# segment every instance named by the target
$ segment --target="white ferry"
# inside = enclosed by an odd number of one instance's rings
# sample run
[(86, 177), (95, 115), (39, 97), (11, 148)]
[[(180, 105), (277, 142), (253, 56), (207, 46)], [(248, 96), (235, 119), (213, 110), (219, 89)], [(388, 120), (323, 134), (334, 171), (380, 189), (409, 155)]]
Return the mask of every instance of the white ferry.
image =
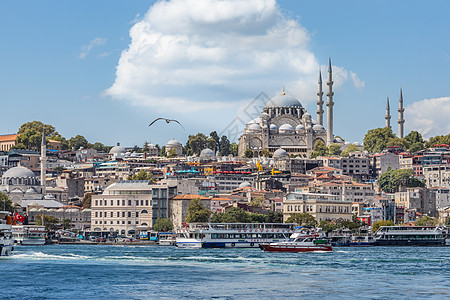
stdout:
[[(14, 239), (12, 233), (12, 227), (11, 223), (12, 219), (10, 215), (11, 215), (11, 213), (7, 211), (0, 211), (0, 256), (10, 256), (13, 250)], [(9, 219), (9, 222), (6, 220)]]
[(445, 229), (441, 227), (429, 226), (381, 226), (374, 235), (375, 235), (375, 246), (445, 246), (447, 234)]
[(176, 238), (176, 246), (182, 248), (258, 248), (260, 243), (268, 243), (285, 241), (289, 240), (290, 235), (294, 232), (294, 228), (297, 224), (289, 223), (190, 223), (176, 232), (180, 235)]
[(22, 245), (32, 246), (43, 245), (45, 244), (45, 226), (29, 225), (13, 225), (13, 230), (14, 238), (17, 244)]

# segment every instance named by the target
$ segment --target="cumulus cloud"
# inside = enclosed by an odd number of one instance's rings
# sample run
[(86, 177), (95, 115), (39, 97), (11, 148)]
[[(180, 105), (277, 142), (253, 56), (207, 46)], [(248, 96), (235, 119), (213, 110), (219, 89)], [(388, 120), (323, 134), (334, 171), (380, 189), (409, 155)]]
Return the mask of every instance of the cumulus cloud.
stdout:
[(351, 71), (349, 71), (352, 81), (355, 87), (359, 89), (363, 89), (365, 85), (365, 82), (358, 78), (357, 74)]
[(97, 37), (90, 41), (91, 42), (87, 45), (83, 45), (81, 48), (81, 53), (79, 54), (79, 58), (82, 59), (86, 58), (87, 56), (94, 47), (99, 46), (106, 44), (107, 40), (108, 39), (104, 38)]
[[(133, 104), (147, 106), (162, 111), (171, 111), (188, 112), (239, 107), (246, 100), (250, 99), (261, 90), (272, 96), (284, 87), (288, 93), (299, 98), (303, 102), (314, 101), (319, 64), (317, 59), (310, 49), (311, 36), (308, 31), (297, 22), (284, 15), (275, 0), (174, 0), (156, 2), (142, 18), (130, 30), (131, 43), (128, 48), (122, 52), (117, 68), (115, 82), (104, 93), (117, 99), (123, 99)], [(348, 71), (343, 68), (333, 67), (337, 86), (348, 79)], [(358, 79), (354, 85), (364, 83)], [(352, 78), (357, 78), (356, 74)]]
[(447, 135), (450, 131), (450, 124), (449, 120), (450, 112), (450, 97), (442, 97), (440, 98), (425, 99), (417, 102), (405, 107), (405, 125), (407, 133), (413, 130), (419, 131), (425, 138), (438, 135)]

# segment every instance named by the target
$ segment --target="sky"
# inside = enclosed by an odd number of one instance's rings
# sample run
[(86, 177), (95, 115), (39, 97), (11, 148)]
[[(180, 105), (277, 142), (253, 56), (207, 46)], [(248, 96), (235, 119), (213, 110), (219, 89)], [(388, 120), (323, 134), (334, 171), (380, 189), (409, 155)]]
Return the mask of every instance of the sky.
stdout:
[[(448, 82), (450, 66), (449, 11), (450, 1), (355, 1), (223, 0), (124, 1), (114, 0), (82, 1), (17, 1), (0, 2), (0, 34), (2, 41), (0, 48), (0, 134), (16, 133), (22, 123), (37, 120), (52, 125), (66, 138), (81, 134), (92, 143), (101, 142), (107, 145), (142, 146), (146, 142), (163, 145), (173, 138), (185, 143), (189, 134), (217, 132), (237, 140), (247, 122), (259, 115), (260, 109), (268, 99), (285, 91), (299, 100), (315, 120), (318, 71), (326, 78), (328, 59), (332, 59), (334, 87), (334, 133), (351, 142), (362, 142), (367, 130), (384, 126), (386, 98), (390, 99), (393, 131), (397, 134), (398, 98), (402, 87), (405, 109), (405, 133), (416, 130), (426, 137), (450, 134), (450, 86)], [(158, 122), (152, 126), (147, 125), (157, 117), (178, 119), (185, 129), (175, 123)]]

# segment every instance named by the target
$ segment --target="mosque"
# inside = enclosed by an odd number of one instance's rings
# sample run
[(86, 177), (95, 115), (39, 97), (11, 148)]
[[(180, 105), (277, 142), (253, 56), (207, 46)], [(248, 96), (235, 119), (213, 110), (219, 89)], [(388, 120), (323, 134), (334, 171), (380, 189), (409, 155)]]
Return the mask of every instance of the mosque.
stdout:
[(317, 142), (321, 141), (328, 146), (334, 143), (333, 126), (333, 105), (334, 107), (332, 85), (333, 87), (331, 60), (330, 58), (328, 68), (328, 79), (326, 83), (328, 87), (326, 104), (327, 108), (327, 130), (323, 125), (323, 104), (322, 77), (319, 71), (317, 110), (317, 121), (315, 121), (302, 105), (298, 99), (283, 93), (270, 99), (263, 109), (261, 115), (247, 123), (244, 132), (239, 139), (238, 156), (243, 157), (246, 150), (249, 149), (253, 151), (254, 156), (258, 156), (263, 149), (268, 149), (272, 155), (279, 149), (283, 150), (289, 155), (295, 155), (305, 158), (309, 158)]

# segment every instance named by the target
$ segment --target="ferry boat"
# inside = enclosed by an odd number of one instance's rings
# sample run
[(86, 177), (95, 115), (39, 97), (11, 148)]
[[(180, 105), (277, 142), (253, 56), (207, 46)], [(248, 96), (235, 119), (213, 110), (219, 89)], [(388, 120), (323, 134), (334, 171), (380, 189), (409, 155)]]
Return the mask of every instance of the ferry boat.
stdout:
[(367, 235), (365, 236), (352, 236), (349, 243), (349, 246), (354, 247), (367, 247), (374, 246), (375, 244), (375, 239), (373, 236)]
[(443, 227), (427, 226), (382, 226), (375, 232), (375, 246), (445, 246), (446, 242), (446, 231)]
[(0, 256), (8, 256), (12, 254), (13, 248), (14, 240), (12, 232), (12, 228), (11, 221), (12, 223), (11, 213), (7, 211), (0, 211)]
[(276, 252), (306, 252), (325, 251), (327, 252), (332, 251), (332, 246), (330, 241), (322, 236), (316, 231), (311, 233), (304, 234), (303, 232), (298, 232), (291, 235), (291, 239), (287, 241), (277, 242), (274, 243), (260, 244), (260, 248), (265, 251)]
[(177, 235), (175, 233), (169, 232), (160, 232), (159, 235), (158, 245), (163, 246), (175, 246), (176, 244), (176, 239)]
[(293, 232), (296, 224), (290, 223), (189, 223), (177, 231), (178, 235), (176, 239), (176, 246), (180, 248), (257, 248), (262, 243), (267, 243), (283, 241), (287, 241)]
[(45, 226), (31, 225), (13, 225), (13, 230), (14, 238), (17, 244), (27, 246), (37, 246), (45, 244)]

